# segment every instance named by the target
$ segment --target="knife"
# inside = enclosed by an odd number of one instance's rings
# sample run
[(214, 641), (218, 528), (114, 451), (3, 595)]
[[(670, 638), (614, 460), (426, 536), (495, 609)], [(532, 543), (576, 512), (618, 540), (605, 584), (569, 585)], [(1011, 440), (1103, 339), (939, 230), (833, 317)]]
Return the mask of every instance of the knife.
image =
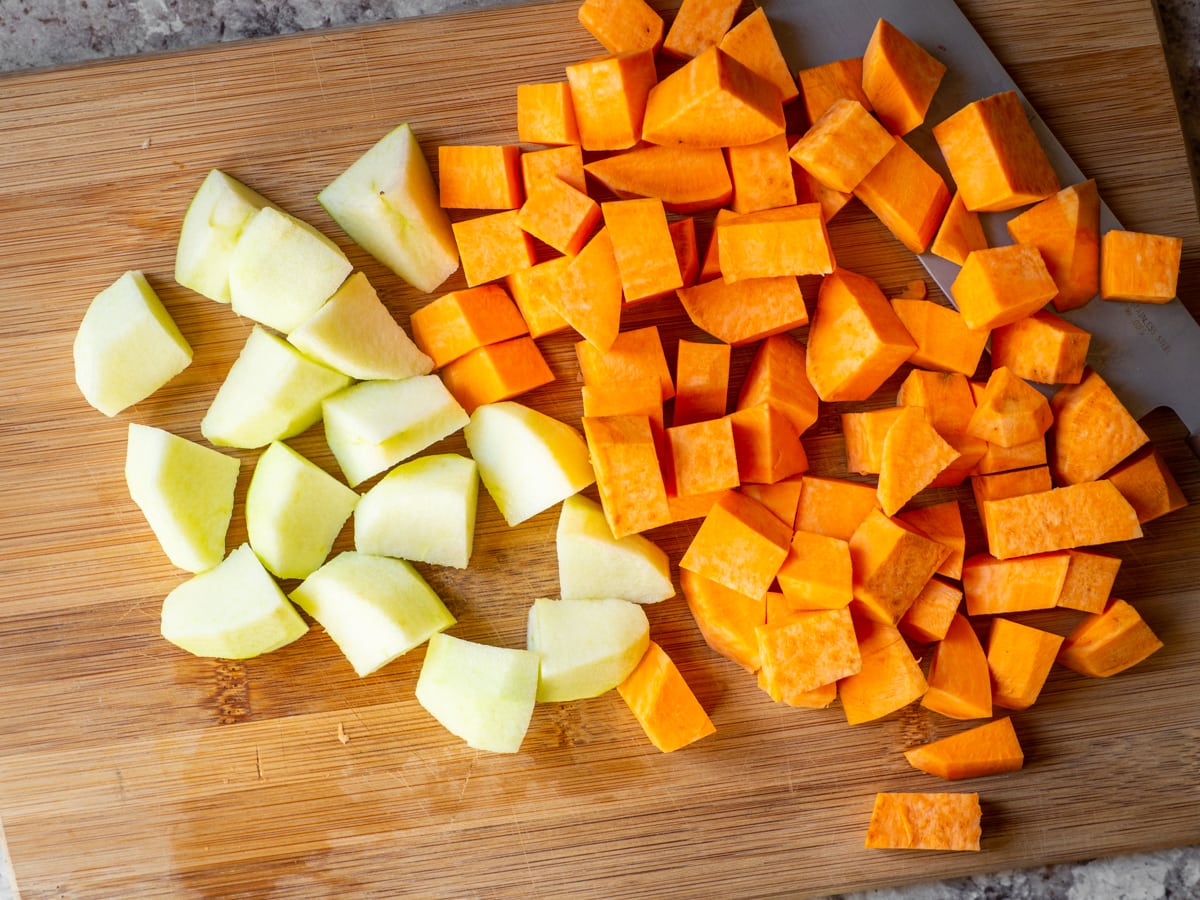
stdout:
[[(781, 49), (792, 71), (862, 54), (877, 20), (883, 17), (948, 67), (926, 117), (926, 123), (905, 138), (953, 186), (953, 182), (930, 129), (969, 102), (1004, 91), (1015, 91), (1063, 187), (1086, 180), (1083, 174), (953, 0), (758, 0), (771, 22)], [(1200, 456), (1200, 326), (1177, 297), (1165, 305), (1095, 300), (1060, 316), (1091, 333), (1088, 361), (1108, 383), (1136, 419), (1161, 406), (1172, 408), (1189, 430), (1188, 444)], [(926, 270), (952, 302), (950, 287), (960, 267), (929, 252), (918, 256)], [(1004, 225), (1016, 211), (980, 214), (991, 246), (1012, 243)], [(1101, 233), (1122, 227), (1101, 197)]]

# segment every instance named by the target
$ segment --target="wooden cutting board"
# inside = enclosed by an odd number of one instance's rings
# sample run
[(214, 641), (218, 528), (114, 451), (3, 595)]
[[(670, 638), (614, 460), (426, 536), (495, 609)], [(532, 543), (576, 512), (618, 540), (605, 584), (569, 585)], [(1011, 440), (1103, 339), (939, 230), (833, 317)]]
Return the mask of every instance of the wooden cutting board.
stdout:
[[(340, 240), (402, 321), (425, 300), (351, 246), (315, 203), (314, 194), (395, 123), (411, 121), (432, 160), (440, 143), (515, 142), (515, 85), (563, 78), (563, 65), (599, 52), (567, 2), (289, 37), (0, 78), (0, 625), (4, 724), (0, 731), (0, 814), (24, 897), (209, 896), (742, 896), (818, 894), (1200, 841), (1200, 548), (1200, 503), (1147, 526), (1144, 540), (1111, 549), (1125, 560), (1116, 590), (1140, 609), (1167, 645), (1147, 662), (1106, 682), (1055, 669), (1037, 706), (1014, 718), (1028, 755), (1025, 771), (955, 786), (982, 792), (985, 848), (978, 854), (864, 852), (861, 841), (876, 790), (940, 790), (945, 784), (907, 767), (900, 751), (962, 727), (914, 708), (850, 729), (838, 708), (808, 712), (770, 703), (749, 675), (705, 647), (680, 597), (649, 608), (654, 636), (676, 659), (718, 727), (718, 734), (673, 755), (654, 750), (616, 695), (537, 709), (521, 754), (492, 755), (470, 751), (431, 719), (412, 696), (421, 650), (359, 680), (319, 628), (281, 652), (241, 664), (191, 658), (157, 636), (161, 598), (184, 577), (167, 563), (126, 491), (122, 472), (126, 425), (136, 420), (199, 439), (199, 421), (250, 325), (171, 282), (174, 244), (187, 202), (209, 167), (221, 167)], [(1182, 235), (1187, 249), (1180, 291), (1196, 308), (1200, 229), (1152, 8), (1148, 3), (969, 0), (964, 8), (1127, 228)], [(111, 421), (84, 404), (72, 381), (71, 340), (89, 300), (125, 269), (144, 269), (195, 348), (194, 365), (152, 398)], [(509, 530), (483, 495), (473, 567), (465, 572), (423, 569), (460, 620), (453, 633), (469, 639), (520, 647), (530, 600), (555, 593), (554, 509)], [(894, 292), (922, 271), (865, 211), (851, 206), (831, 225), (840, 260)], [(542, 341), (560, 380), (526, 399), (575, 423), (580, 411), (571, 337)], [(1146, 423), (1193, 503), (1200, 499), (1200, 471), (1173, 416), (1161, 413)], [(816, 474), (844, 472), (834, 408), (805, 439)], [(669, 354), (680, 336), (697, 336), (673, 301), (639, 308), (626, 325), (660, 323)], [(240, 504), (256, 455), (246, 453), (229, 547), (245, 540)], [(677, 560), (695, 523), (653, 534)], [(292, 443), (333, 471), (318, 428)], [(1045, 614), (1027, 620), (1064, 633), (1075, 620)], [(737, 352), (735, 380), (750, 352)]]

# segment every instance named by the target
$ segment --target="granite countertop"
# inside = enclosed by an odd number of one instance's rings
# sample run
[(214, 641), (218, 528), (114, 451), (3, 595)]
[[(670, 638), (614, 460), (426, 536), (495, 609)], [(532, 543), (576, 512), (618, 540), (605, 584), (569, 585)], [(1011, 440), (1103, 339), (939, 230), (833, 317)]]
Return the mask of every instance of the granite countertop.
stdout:
[[(0, 7), (0, 72), (60, 65), (98, 58), (177, 49), (216, 42), (468, 9), (498, 4), (496, 0), (278, 0), (266, 4), (255, 0), (126, 0), (120, 3), (81, 0), (13, 0)], [(953, 898), (1074, 898), (1090, 900), (1109, 898), (1200, 898), (1200, 846), (1082, 862), (976, 876), (919, 886), (840, 896), (857, 900), (946, 900)], [(1200, 171), (1200, 0), (1157, 0), (1166, 54), (1175, 88), (1194, 178)], [(16, 896), (0, 829), (0, 900)]]

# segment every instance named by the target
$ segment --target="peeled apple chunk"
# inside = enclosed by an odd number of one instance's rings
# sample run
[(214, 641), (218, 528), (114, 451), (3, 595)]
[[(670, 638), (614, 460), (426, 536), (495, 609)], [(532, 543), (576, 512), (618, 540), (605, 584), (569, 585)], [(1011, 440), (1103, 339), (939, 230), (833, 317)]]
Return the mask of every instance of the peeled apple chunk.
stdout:
[(348, 551), (340, 554), (307, 577), (290, 595), (292, 600), (324, 627), (360, 677), (365, 677), (454, 624), (455, 619), (434, 591), (410, 563), (397, 559)]
[(207, 174), (190, 203), (184, 217), (176, 252), (174, 276), (177, 283), (217, 302), (230, 303), (229, 272), (231, 256), (246, 224), (259, 209), (274, 204), (239, 181), (215, 168)]
[(141, 510), (168, 558), (175, 566), (190, 572), (202, 572), (219, 564), (225, 556), (225, 541), (233, 510), (235, 489), (240, 467), (239, 459), (158, 428), (132, 423), (128, 429), (125, 475), (130, 496)]
[(537, 694), (538, 702), (561, 702), (597, 696), (619, 685), (637, 665), (649, 645), (649, 621), (641, 605), (618, 599), (556, 600), (543, 598), (536, 600), (530, 610), (527, 631), (527, 648), (541, 656), (540, 678)]
[(405, 123), (393, 129), (316, 196), (317, 200), (352, 240), (418, 290), (432, 292), (459, 267), (459, 257), (448, 214), (442, 208), (429, 166), (409, 125)]
[(312, 359), (359, 380), (400, 379), (431, 373), (434, 361), (421, 351), (388, 310), (364, 274), (353, 273), (319, 310), (288, 334), (288, 341)]
[(532, 651), (499, 647), (472, 642), (441, 632), (430, 637), (415, 692), (418, 701), (438, 722), (473, 748), (495, 752), (514, 753), (519, 750), (531, 720), (538, 688), (539, 656)]
[(217, 393), (201, 423), (201, 433), (214, 445), (253, 449), (299, 434), (321, 419), (323, 399), (350, 384), (349, 376), (310, 360), (285, 341), (260, 326), (255, 326)]
[(637, 603), (653, 603), (675, 596), (667, 554), (644, 535), (632, 534), (615, 539), (601, 506), (583, 495), (576, 494), (563, 501), (556, 533), (556, 544), (561, 599), (617, 598)]
[(110, 286), (95, 296), (85, 313), (75, 337), (73, 349), (76, 383), (90, 406), (111, 417), (149, 396), (189, 365), (193, 351), (141, 271), (132, 270), (124, 273)]
[(229, 260), (229, 280), (231, 304), (235, 312), (286, 334), (314, 314), (334, 293), (351, 272), (353, 266), (335, 243), (306, 222), (268, 205), (252, 215), (234, 247)]
[(246, 494), (245, 515), (249, 543), (269, 571), (278, 578), (305, 578), (324, 563), (338, 535), (359, 501), (358, 493), (285, 444), (273, 441), (259, 457)]
[(356, 549), (362, 552), (463, 569), (468, 566), (473, 546), (479, 484), (478, 469), (474, 460), (457, 454), (434, 454), (399, 464), (363, 495), (355, 513), (354, 536)]
[(586, 443), (578, 431), (565, 423), (515, 401), (501, 401), (476, 408), (463, 431), (470, 454), (479, 465), (481, 480), (509, 526), (514, 526), (593, 484), (595, 477)]
[(247, 659), (281, 648), (305, 634), (309, 628), (247, 543), (243, 544), (215, 567), (193, 577), (170, 592), (164, 601), (161, 619), (161, 635), (175, 645), (197, 656), (227, 659)]
[(435, 374), (400, 380), (359, 382), (327, 398), (322, 405), (326, 440), (349, 484), (353, 487), (415, 454), (463, 427), (469, 417)]

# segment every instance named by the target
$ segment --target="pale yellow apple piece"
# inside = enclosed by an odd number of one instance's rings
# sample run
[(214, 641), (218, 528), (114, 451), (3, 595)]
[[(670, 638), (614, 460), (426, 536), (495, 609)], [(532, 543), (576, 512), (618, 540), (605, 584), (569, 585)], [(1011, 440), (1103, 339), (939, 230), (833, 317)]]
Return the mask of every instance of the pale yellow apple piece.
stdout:
[(618, 539), (614, 537), (601, 506), (583, 495), (577, 494), (563, 500), (556, 535), (556, 545), (561, 599), (617, 598), (638, 603), (655, 603), (675, 595), (667, 554), (657, 545), (642, 534), (631, 534)]
[(537, 697), (538, 702), (561, 702), (597, 696), (616, 687), (634, 670), (649, 645), (649, 621), (642, 606), (620, 599), (558, 600), (540, 598), (531, 606), (527, 625), (527, 648), (541, 656), (540, 676)]

